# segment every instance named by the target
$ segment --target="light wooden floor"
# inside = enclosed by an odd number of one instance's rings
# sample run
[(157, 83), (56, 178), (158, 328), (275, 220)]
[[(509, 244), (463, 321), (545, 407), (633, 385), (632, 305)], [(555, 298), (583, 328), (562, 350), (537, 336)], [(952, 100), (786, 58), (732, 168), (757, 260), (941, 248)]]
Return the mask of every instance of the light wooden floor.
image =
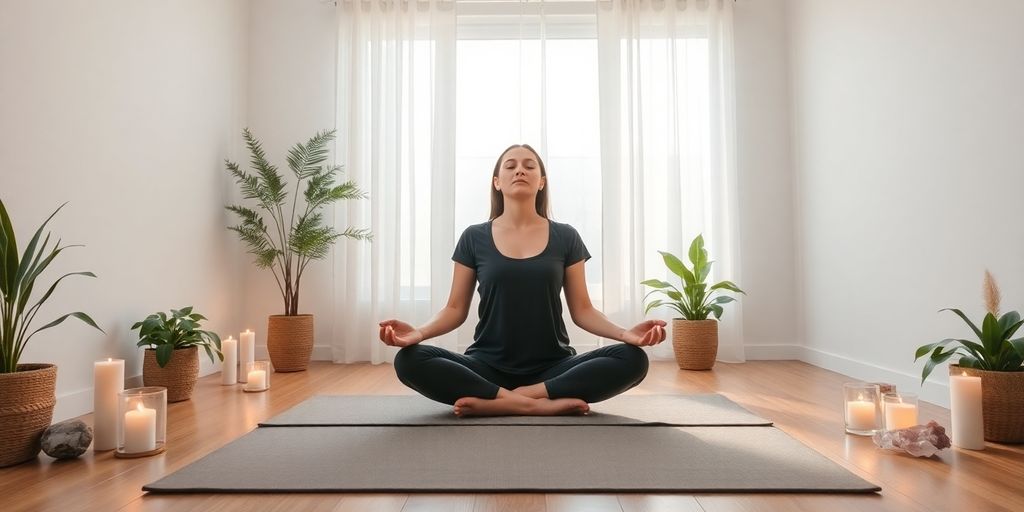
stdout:
[[(841, 383), (852, 379), (801, 362), (785, 361), (758, 361), (741, 364), (718, 364), (712, 372), (681, 372), (670, 362), (654, 362), (646, 380), (629, 394), (719, 392), (756, 413), (773, 420), (778, 427), (853, 472), (883, 488), (879, 495), (754, 494), (646, 495), (511, 494), (421, 495), (389, 494), (176, 495), (144, 495), (140, 487), (190, 463), (255, 428), (257, 422), (281, 412), (315, 394), (398, 394), (413, 393), (398, 382), (390, 365), (314, 363), (308, 372), (272, 375), (272, 390), (251, 395), (219, 384), (219, 373), (200, 379), (192, 399), (169, 407), (167, 453), (144, 459), (115, 459), (110, 452), (96, 455), (91, 450), (77, 460), (57, 462), (41, 453), (39, 460), (0, 470), (0, 509), (73, 511), (210, 510), (222, 511), (283, 510), (412, 512), (585, 511), (603, 512), (664, 511), (776, 511), (1024, 510), (1024, 446), (989, 444), (984, 452), (947, 450), (937, 459), (917, 459), (877, 450), (868, 438), (846, 435), (842, 426)], [(920, 416), (949, 426), (949, 411), (923, 402)], [(267, 471), (274, 471), (273, 461), (267, 461)], [(91, 425), (91, 415), (81, 417)]]

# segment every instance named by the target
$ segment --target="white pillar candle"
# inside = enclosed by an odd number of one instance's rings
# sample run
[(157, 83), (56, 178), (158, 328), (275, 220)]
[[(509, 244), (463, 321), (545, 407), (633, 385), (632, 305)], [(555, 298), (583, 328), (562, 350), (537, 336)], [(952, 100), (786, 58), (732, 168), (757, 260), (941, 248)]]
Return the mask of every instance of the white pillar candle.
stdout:
[(867, 401), (859, 400), (857, 401), (851, 401), (847, 402), (847, 409), (848, 427), (852, 429), (864, 431), (877, 429), (876, 405), (871, 401)]
[(246, 389), (253, 391), (261, 390), (266, 388), (266, 372), (263, 370), (253, 370), (248, 372), (247, 379)]
[(916, 404), (908, 403), (902, 403), (888, 402), (884, 404), (885, 410), (885, 428), (888, 430), (895, 430), (907, 428), (914, 426), (918, 424), (918, 409)]
[(222, 351), (224, 358), (222, 372), (222, 385), (234, 385), (237, 381), (238, 349), (238, 341), (230, 337), (222, 342)]
[(93, 447), (95, 451), (114, 450), (117, 446), (118, 393), (124, 390), (124, 359), (109, 359), (105, 361), (98, 361), (94, 363), (94, 380)]
[(124, 420), (124, 453), (138, 453), (156, 450), (156, 410), (144, 407), (140, 402), (136, 409), (127, 411)]
[(951, 415), (952, 444), (961, 448), (975, 450), (985, 449), (982, 403), (982, 388), (981, 377), (962, 375), (950, 375)]
[(253, 331), (247, 329), (246, 331), (240, 334), (239, 349), (239, 363), (242, 370), (238, 374), (238, 382), (246, 382), (247, 376), (246, 368), (248, 363), (254, 362), (255, 334)]

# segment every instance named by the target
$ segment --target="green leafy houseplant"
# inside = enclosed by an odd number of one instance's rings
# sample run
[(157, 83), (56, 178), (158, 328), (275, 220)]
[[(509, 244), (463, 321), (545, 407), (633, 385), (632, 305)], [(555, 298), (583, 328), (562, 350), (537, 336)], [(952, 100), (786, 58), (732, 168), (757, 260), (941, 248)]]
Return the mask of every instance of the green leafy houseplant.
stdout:
[(0, 300), (0, 373), (16, 373), (21, 355), (28, 342), (36, 333), (55, 326), (72, 316), (102, 332), (93, 319), (83, 312), (68, 313), (37, 329), (29, 331), (39, 309), (50, 297), (62, 280), (70, 276), (96, 277), (92, 272), (74, 272), (65, 274), (54, 281), (40, 298), (30, 305), (30, 298), (40, 275), (61, 252), (74, 245), (61, 246), (59, 239), (51, 248), (49, 232), (40, 246), (39, 241), (46, 225), (63, 207), (65, 203), (56, 209), (40, 226), (19, 258), (17, 243), (11, 220), (2, 201), (0, 201)]
[[(986, 313), (980, 328), (974, 323), (959, 309), (945, 308), (939, 311), (952, 311), (966, 322), (977, 338), (977, 341), (955, 338), (949, 338), (919, 347), (915, 354), (915, 360), (928, 356), (922, 374), (922, 385), (935, 367), (956, 355), (960, 356), (958, 363), (961, 367), (1000, 372), (1017, 372), (1024, 371), (1024, 338), (1011, 338), (1024, 323), (1018, 311), (1011, 311), (999, 316), (999, 290), (991, 276), (986, 270), (985, 281)], [(951, 343), (957, 343), (953, 348), (945, 348)]]
[(139, 330), (139, 340), (136, 346), (155, 349), (157, 363), (162, 369), (171, 360), (174, 350), (197, 346), (203, 347), (211, 360), (215, 363), (214, 352), (219, 360), (223, 361), (223, 355), (221, 351), (221, 340), (216, 333), (200, 329), (200, 322), (207, 319), (203, 315), (193, 312), (192, 306), (176, 310), (172, 309), (170, 316), (163, 312), (152, 314), (142, 321), (134, 324), (130, 330)]
[(688, 256), (693, 266), (690, 270), (679, 258), (669, 252), (659, 251), (663, 258), (665, 264), (671, 272), (680, 277), (683, 285), (682, 292), (670, 283), (656, 279), (645, 280), (641, 284), (655, 288), (644, 297), (645, 302), (653, 293), (662, 293), (668, 300), (656, 299), (646, 305), (645, 314), (655, 307), (666, 306), (678, 311), (682, 318), (688, 320), (706, 320), (712, 312), (716, 319), (720, 319), (723, 312), (722, 304), (735, 301), (733, 297), (722, 295), (715, 297), (713, 292), (724, 290), (746, 294), (739, 287), (730, 281), (722, 281), (713, 285), (709, 288), (706, 283), (713, 261), (709, 262), (702, 235), (698, 235), (691, 243)]
[[(259, 141), (245, 128), (243, 135), (251, 156), (251, 166), (255, 172), (247, 173), (227, 159), (225, 165), (240, 186), (244, 198), (255, 201), (266, 217), (255, 210), (239, 205), (231, 205), (226, 208), (239, 216), (240, 224), (231, 227), (249, 247), (249, 252), (255, 255), (258, 268), (271, 268), (283, 299), (286, 316), (298, 315), (299, 291), (303, 272), (310, 261), (325, 258), (334, 243), (342, 237), (369, 241), (372, 235), (369, 230), (348, 228), (341, 232), (324, 223), (323, 207), (341, 199), (357, 199), (367, 197), (352, 180), (335, 185), (335, 176), (343, 166), (324, 166), (328, 156), (327, 143), (334, 139), (335, 131), (320, 131), (304, 144), (298, 143), (288, 153), (287, 162), (296, 179), (289, 211), (287, 184), (277, 168), (269, 163)], [(304, 204), (298, 204), (299, 193), (304, 180), (306, 185), (303, 195)]]

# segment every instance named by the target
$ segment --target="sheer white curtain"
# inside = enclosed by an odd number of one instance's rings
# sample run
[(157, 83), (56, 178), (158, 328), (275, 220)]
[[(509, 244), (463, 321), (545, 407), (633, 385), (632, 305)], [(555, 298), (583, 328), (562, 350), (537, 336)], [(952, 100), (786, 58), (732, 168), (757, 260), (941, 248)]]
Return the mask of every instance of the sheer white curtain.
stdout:
[[(334, 252), (334, 309), (332, 347), (335, 362), (369, 361), (375, 364), (392, 360), (397, 349), (383, 345), (377, 338), (377, 322), (394, 316), (412, 323), (422, 323), (445, 304), (451, 279), (451, 253), (455, 240), (452, 204), (454, 200), (454, 142), (455, 14), (452, 0), (339, 0), (337, 161), (345, 167), (346, 177), (354, 179), (370, 195), (368, 200), (348, 201), (336, 208), (335, 219), (338, 226), (369, 226), (374, 234), (372, 243), (341, 241)], [(455, 350), (454, 334), (429, 341)]]
[[(743, 285), (739, 270), (739, 238), (733, 92), (732, 0), (599, 0), (597, 13), (600, 79), (603, 258), (603, 311), (615, 321), (628, 325), (640, 318), (644, 290), (636, 284), (648, 277), (679, 281), (668, 272), (657, 250), (668, 250), (685, 261), (689, 242), (701, 232), (714, 262), (709, 280), (729, 279)], [(744, 361), (741, 302), (728, 304), (720, 326), (719, 360)], [(667, 342), (654, 348), (655, 356), (670, 357), (671, 346)], [(666, 310), (651, 315), (672, 318)]]
[[(338, 205), (337, 225), (371, 226), (375, 237), (372, 244), (342, 241), (335, 251), (335, 318), (332, 344), (335, 362), (391, 361), (396, 350), (377, 341), (377, 321), (393, 316), (419, 325), (445, 305), (451, 282), (451, 255), (457, 235), (469, 224), (486, 221), (489, 177), (498, 153), (510, 144), (527, 142), (539, 150), (548, 167), (554, 219), (577, 227), (595, 258), (587, 263), (587, 282), (595, 305), (622, 326), (629, 327), (643, 318), (643, 279), (671, 279), (657, 251), (668, 250), (684, 258), (690, 239), (702, 232), (715, 263), (710, 279), (730, 279), (740, 283), (733, 125), (731, 0), (617, 0), (440, 2), (436, 0), (339, 0), (338, 160), (371, 198)], [(741, 302), (728, 304), (720, 330), (720, 360), (742, 361)], [(427, 342), (460, 352), (470, 343), (477, 316), (475, 300), (468, 322), (456, 332)], [(565, 315), (573, 345), (582, 351), (607, 343), (575, 328)], [(648, 349), (654, 358), (672, 358), (670, 343)], [(650, 316), (671, 319), (669, 311), (655, 311)]]

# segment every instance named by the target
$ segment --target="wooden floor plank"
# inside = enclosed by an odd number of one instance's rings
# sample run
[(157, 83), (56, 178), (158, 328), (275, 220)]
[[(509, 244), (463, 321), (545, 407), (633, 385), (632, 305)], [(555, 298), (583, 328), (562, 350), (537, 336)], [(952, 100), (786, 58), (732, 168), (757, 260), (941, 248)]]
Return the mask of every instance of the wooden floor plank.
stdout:
[[(986, 451), (948, 450), (929, 460), (878, 450), (868, 438), (843, 433), (841, 386), (851, 378), (797, 361), (754, 361), (742, 364), (717, 364), (712, 372), (679, 371), (672, 362), (653, 362), (647, 379), (628, 394), (689, 393), (718, 392), (775, 423), (778, 428), (856, 474), (883, 487), (879, 495), (777, 494), (623, 495), (567, 494), (279, 494), (146, 495), (141, 487), (204, 456), (256, 428), (257, 423), (318, 394), (414, 394), (397, 380), (391, 365), (312, 363), (308, 372), (272, 374), (272, 389), (265, 393), (244, 393), (236, 386), (220, 386), (218, 373), (199, 379), (192, 400), (169, 405), (167, 451), (163, 455), (139, 459), (115, 459), (111, 453), (88, 453), (72, 461), (56, 461), (42, 454), (37, 460), (0, 470), (0, 490), (6, 511), (53, 511), (252, 510), (317, 510), (392, 512), (537, 510), (688, 511), (832, 510), (842, 511), (909, 510), (1024, 510), (1024, 446), (987, 443)], [(922, 401), (921, 418), (949, 425), (949, 410)], [(80, 418), (91, 424), (91, 414)]]

